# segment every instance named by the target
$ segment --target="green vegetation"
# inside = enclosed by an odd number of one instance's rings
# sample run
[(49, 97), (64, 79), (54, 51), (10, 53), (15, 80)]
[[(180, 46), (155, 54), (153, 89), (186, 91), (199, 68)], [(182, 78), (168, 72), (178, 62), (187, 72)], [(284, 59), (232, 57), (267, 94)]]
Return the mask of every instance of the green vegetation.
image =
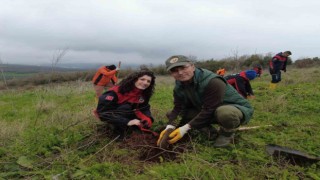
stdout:
[[(17, 65), (8, 65), (1, 66), (1, 61), (0, 64), (1, 77), (0, 84), (0, 90), (4, 89), (19, 88), (32, 88), (32, 86), (45, 85), (51, 83), (59, 83), (79, 80), (84, 81), (91, 81), (96, 71), (90, 68), (86, 70), (80, 70), (56, 67), (57, 63), (62, 59), (53, 59), (54, 63), (52, 67)], [(215, 72), (222, 67), (226, 69), (228, 74), (236, 73), (244, 69), (250, 69), (259, 64), (265, 69), (267, 68), (270, 60), (274, 54), (268, 53), (265, 55), (260, 54), (246, 55), (239, 56), (236, 52), (233, 57), (228, 57), (218, 60), (213, 59), (205, 60), (206, 59), (199, 60), (194, 56), (189, 56), (194, 62), (197, 67), (204, 68)], [(320, 60), (318, 57), (297, 59), (294, 63), (289, 56), (287, 64), (297, 68), (306, 68), (315, 67), (320, 65)], [(155, 66), (150, 64), (148, 65), (140, 65), (140, 67), (146, 67), (153, 71), (156, 75), (168, 75), (164, 65), (159, 65)], [(136, 68), (127, 67), (129, 68), (121, 68), (121, 72), (118, 77), (121, 78), (136, 70)], [(61, 58), (66, 51), (62, 51), (58, 57)]]
[(38, 73), (27, 73), (11, 72), (4, 72), (4, 74), (3, 74), (7, 80), (18, 78), (23, 78), (32, 76)]
[[(320, 179), (320, 162), (301, 165), (293, 165), (283, 159), (279, 159), (268, 155), (265, 150), (266, 144), (275, 144), (299, 150), (315, 156), (320, 156), (319, 110), (320, 104), (320, 70), (315, 68), (305, 69), (293, 69), (289, 66), (287, 73), (283, 73), (283, 80), (274, 91), (269, 89), (270, 75), (266, 72), (260, 77), (251, 82), (257, 99), (249, 99), (255, 109), (254, 117), (247, 126), (273, 125), (268, 127), (237, 132), (235, 144), (229, 148), (221, 149), (212, 147), (213, 142), (205, 140), (202, 136), (193, 137), (191, 144), (183, 153), (176, 152), (177, 158), (170, 160), (159, 157), (159, 161), (146, 161), (139, 158), (142, 152), (139, 148), (129, 148), (111, 138), (98, 134), (98, 127), (102, 124), (94, 118), (91, 112), (95, 107), (94, 94), (91, 83), (80, 80), (58, 84), (52, 83), (45, 86), (35, 87), (31, 90), (15, 90), (11, 89), (0, 91), (0, 179), (144, 179)], [(165, 113), (172, 107), (172, 98), (173, 78), (157, 76), (156, 92), (151, 101), (152, 111), (155, 118), (154, 131), (166, 123)]]

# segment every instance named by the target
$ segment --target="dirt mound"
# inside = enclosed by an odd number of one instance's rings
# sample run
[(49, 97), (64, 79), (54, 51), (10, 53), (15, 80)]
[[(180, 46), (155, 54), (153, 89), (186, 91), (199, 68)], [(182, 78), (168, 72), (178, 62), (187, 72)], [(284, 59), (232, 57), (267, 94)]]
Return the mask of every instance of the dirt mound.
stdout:
[[(158, 147), (156, 144), (159, 137), (152, 134), (153, 133), (143, 132), (136, 129), (132, 131), (126, 133), (124, 139), (120, 139), (114, 134), (112, 129), (110, 126), (103, 124), (99, 124), (96, 128), (96, 133), (90, 136), (86, 137), (83, 141), (78, 143), (78, 149), (87, 149), (96, 144), (105, 143), (106, 138), (111, 140), (107, 147), (114, 149), (129, 149), (135, 151), (137, 155), (123, 159), (117, 156), (117, 161), (124, 161), (126, 164), (128, 160), (130, 161), (135, 160), (144, 162), (155, 163), (159, 163), (167, 161), (179, 161), (179, 157), (182, 153), (192, 149), (191, 142), (191, 137), (188, 135), (184, 136), (183, 138), (173, 145), (169, 145), (164, 148)], [(102, 156), (97, 159), (112, 159), (113, 156), (108, 155), (101, 151), (98, 156)]]
[(122, 145), (120, 145), (124, 148), (128, 148), (136, 150), (140, 152), (139, 160), (143, 161), (154, 162), (173, 161), (177, 159), (179, 154), (183, 153), (185, 150), (190, 149), (190, 141), (188, 137), (187, 136), (179, 141), (180, 142), (173, 145), (169, 145), (166, 149), (156, 146), (156, 144), (158, 137), (153, 136), (152, 134), (144, 133), (139, 133), (133, 132), (130, 136), (124, 140)]

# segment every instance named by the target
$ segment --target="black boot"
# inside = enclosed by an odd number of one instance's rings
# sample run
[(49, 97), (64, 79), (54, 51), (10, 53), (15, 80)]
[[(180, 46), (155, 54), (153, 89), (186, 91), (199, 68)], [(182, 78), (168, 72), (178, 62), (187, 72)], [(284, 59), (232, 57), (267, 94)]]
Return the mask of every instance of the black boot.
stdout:
[(221, 127), (219, 131), (219, 135), (217, 139), (216, 140), (216, 141), (213, 146), (216, 147), (226, 147), (230, 145), (234, 141), (235, 129), (229, 130), (225, 130), (225, 129)]

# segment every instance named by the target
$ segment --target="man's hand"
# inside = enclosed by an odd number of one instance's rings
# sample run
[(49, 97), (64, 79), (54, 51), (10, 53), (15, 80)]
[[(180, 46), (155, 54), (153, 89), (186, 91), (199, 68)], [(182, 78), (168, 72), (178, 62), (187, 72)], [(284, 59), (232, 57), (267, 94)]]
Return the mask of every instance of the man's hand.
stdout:
[(173, 131), (169, 136), (169, 138), (172, 138), (168, 141), (170, 145), (171, 144), (175, 143), (183, 137), (191, 128), (189, 124), (187, 124)]
[(164, 136), (164, 135), (166, 132), (167, 131), (170, 129), (170, 130), (174, 130), (175, 128), (175, 126), (171, 125), (167, 125), (165, 129), (161, 132), (157, 141), (157, 146), (160, 146), (162, 140)]

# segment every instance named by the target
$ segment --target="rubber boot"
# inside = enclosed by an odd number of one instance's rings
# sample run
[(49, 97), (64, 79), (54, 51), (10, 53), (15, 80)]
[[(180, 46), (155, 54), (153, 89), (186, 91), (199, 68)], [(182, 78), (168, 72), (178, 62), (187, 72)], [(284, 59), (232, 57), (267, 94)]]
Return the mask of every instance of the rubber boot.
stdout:
[(277, 85), (276, 83), (270, 83), (269, 89), (274, 90), (275, 90), (275, 89)]
[(217, 139), (216, 140), (216, 141), (213, 146), (219, 148), (226, 147), (230, 145), (233, 141), (234, 139), (235, 131), (234, 129), (230, 130), (227, 130), (223, 128), (220, 128), (219, 133), (219, 135)]

